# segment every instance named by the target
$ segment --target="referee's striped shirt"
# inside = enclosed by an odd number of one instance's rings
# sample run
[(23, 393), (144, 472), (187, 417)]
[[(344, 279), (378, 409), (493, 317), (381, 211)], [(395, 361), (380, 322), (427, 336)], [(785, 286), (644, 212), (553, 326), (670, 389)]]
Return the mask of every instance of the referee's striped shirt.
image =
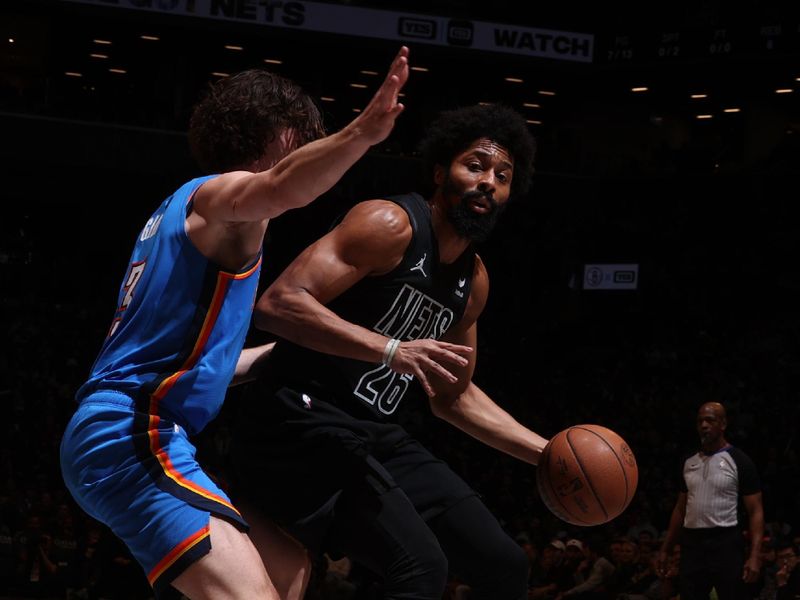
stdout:
[(687, 495), (686, 511), (683, 526), (688, 529), (695, 529), (738, 526), (737, 516), (740, 498), (760, 492), (760, 483), (754, 463), (743, 451), (729, 445), (711, 454), (699, 452), (686, 460), (683, 467), (682, 489)]

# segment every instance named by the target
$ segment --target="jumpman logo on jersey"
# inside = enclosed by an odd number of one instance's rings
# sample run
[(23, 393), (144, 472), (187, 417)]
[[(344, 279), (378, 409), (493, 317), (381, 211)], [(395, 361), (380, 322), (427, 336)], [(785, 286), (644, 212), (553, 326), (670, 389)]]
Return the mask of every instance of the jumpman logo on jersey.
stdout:
[(459, 278), (458, 283), (458, 289), (455, 290), (455, 294), (460, 298), (464, 298), (464, 291), (462, 291), (466, 283), (466, 278)]
[(424, 261), (426, 260), (427, 254), (426, 252), (421, 259), (417, 262), (415, 266), (410, 269), (410, 273), (416, 270), (418, 270), (422, 273), (424, 277), (428, 277), (424, 270)]

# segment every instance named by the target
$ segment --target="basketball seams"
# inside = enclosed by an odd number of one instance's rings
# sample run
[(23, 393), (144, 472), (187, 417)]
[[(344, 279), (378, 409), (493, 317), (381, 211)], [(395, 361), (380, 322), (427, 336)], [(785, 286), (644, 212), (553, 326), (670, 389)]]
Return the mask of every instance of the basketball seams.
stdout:
[[(624, 464), (614, 447), (604, 437), (594, 430), (581, 426), (575, 426), (569, 429), (579, 429), (590, 433), (602, 440), (609, 448), (612, 454), (619, 464), (625, 483), (625, 500), (622, 507), (627, 507), (630, 500), (629, 495), (629, 487), (628, 474)], [(567, 438), (569, 440), (568, 435)]]
[[(538, 464), (537, 477), (538, 490), (546, 507), (557, 517), (573, 525), (590, 526), (606, 523), (622, 514), (629, 504), (636, 489), (638, 470), (632, 453), (623, 439), (613, 431), (602, 426), (590, 424), (572, 426), (558, 433), (548, 442), (543, 450)], [(604, 447), (611, 451), (614, 460), (609, 459), (604, 453)], [(619, 480), (619, 469), (624, 479)], [(574, 514), (575, 504), (579, 510)], [(603, 444), (597, 444), (598, 438)], [(618, 453), (616, 446), (620, 446)]]
[[(584, 431), (589, 431), (578, 427), (570, 427), (565, 433), (565, 440), (571, 452), (581, 471), (583, 478), (586, 482), (592, 494), (605, 515), (605, 520), (604, 522), (609, 520), (609, 514), (607, 509), (599, 495), (598, 495), (592, 482), (589, 477), (582, 461), (572, 444), (570, 437), (571, 432), (576, 429), (580, 429)], [(626, 483), (626, 498), (627, 496), (627, 481)]]
[[(544, 478), (543, 485), (549, 488), (544, 499), (546, 505), (551, 504), (546, 501), (546, 499), (555, 499), (561, 507), (559, 518), (568, 522), (572, 519), (587, 525), (591, 525), (591, 522), (574, 515), (569, 509), (567, 505), (561, 498), (554, 488), (549, 471), (550, 465), (551, 445), (547, 445), (542, 456), (545, 460), (545, 465), (543, 465), (547, 471), (547, 476)], [(552, 512), (557, 512), (551, 507), (549, 507)], [(570, 450), (575, 454), (570, 445)], [(566, 516), (570, 518), (565, 518)]]
[[(559, 518), (564, 519), (564, 514), (554, 503), (551, 499), (555, 496), (553, 487), (549, 476), (551, 448), (548, 444), (544, 449), (537, 464), (537, 482), (539, 489), (539, 495), (546, 507)], [(541, 473), (547, 473), (544, 477), (538, 476)]]

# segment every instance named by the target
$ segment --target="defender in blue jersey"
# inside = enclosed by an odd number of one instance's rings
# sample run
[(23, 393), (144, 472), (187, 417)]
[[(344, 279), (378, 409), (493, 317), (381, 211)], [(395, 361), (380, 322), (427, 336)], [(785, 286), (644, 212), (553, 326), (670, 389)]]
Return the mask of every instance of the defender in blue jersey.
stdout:
[(223, 174), (198, 178), (186, 183), (162, 203), (141, 230), (120, 288), (115, 316), (88, 380), (77, 393), (78, 407), (65, 432), (61, 447), (61, 464), (66, 485), (82, 508), (112, 529), (129, 547), (158, 594), (171, 584), (190, 599), (288, 597), (301, 586), (290, 578), (304, 575), (305, 556), (299, 546), (273, 529), (268, 556), (292, 565), (289, 579), (277, 581), (283, 562), (267, 560), (272, 579), (267, 574), (258, 551), (246, 534), (248, 525), (226, 495), (199, 467), (190, 438), (216, 416), (235, 372), (244, 377), (251, 366), (268, 352), (267, 347), (241, 353), (257, 289), (263, 239), (269, 218), (309, 202), (328, 189), (373, 144), (386, 139), (403, 107), (396, 99), (408, 76), (407, 48), (400, 49), (383, 84), (364, 111), (344, 130), (323, 139), (320, 114), (311, 99), (294, 83), (261, 70), (247, 71), (217, 83), (194, 111), (188, 136), (194, 153), (203, 168)]
[(520, 600), (527, 598), (528, 559), (517, 543), (507, 535), (471, 487), (412, 437), (395, 419), (405, 406), (428, 397), (432, 412), (487, 444), (534, 465), (548, 441), (518, 422), (471, 381), (476, 359), (477, 320), (486, 303), (489, 287), (488, 274), (472, 243), (485, 239), (512, 193), (522, 195), (529, 184), (535, 145), (523, 117), (509, 108), (491, 105), (466, 107), (445, 113), (430, 126), (423, 150), (434, 190), (428, 200), (417, 194), (365, 201), (355, 205), (335, 228), (304, 251), (272, 284), (257, 303), (255, 325), (286, 338), (277, 342), (252, 401), (244, 402), (231, 452), (242, 477), (241, 491), (311, 550), (345, 556), (382, 576), (386, 598), (442, 599), (449, 571), (468, 584), (473, 599)]

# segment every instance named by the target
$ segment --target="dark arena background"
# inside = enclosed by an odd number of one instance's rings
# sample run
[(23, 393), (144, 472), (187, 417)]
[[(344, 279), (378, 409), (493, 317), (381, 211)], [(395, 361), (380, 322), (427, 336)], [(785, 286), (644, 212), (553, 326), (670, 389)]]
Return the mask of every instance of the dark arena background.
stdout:
[[(751, 597), (774, 598), (774, 544), (800, 537), (800, 480), (797, 451), (800, 404), (800, 283), (797, 197), (800, 177), (800, 4), (785, 2), (566, 3), (409, 1), (135, 0), (4, 0), (0, 5), (0, 340), (0, 598), (149, 598), (151, 593), (137, 564), (105, 528), (84, 515), (65, 490), (58, 467), (58, 444), (81, 385), (107, 330), (133, 240), (154, 208), (182, 182), (201, 173), (190, 158), (185, 133), (192, 104), (210, 81), (248, 67), (267, 67), (298, 82), (318, 100), (330, 132), (342, 127), (367, 103), (399, 45), (410, 46), (412, 70), (403, 101), (407, 107), (390, 138), (362, 159), (333, 190), (310, 207), (287, 214), (269, 225), (262, 288), (342, 211), (358, 201), (418, 189), (421, 178), (414, 146), (437, 111), (478, 102), (502, 102), (523, 113), (540, 145), (532, 191), (509, 207), (492, 239), (479, 248), (493, 282), (489, 303), (480, 321), (477, 382), (520, 421), (548, 438), (569, 425), (595, 422), (617, 431), (628, 441), (638, 460), (641, 483), (625, 514), (601, 528), (579, 529), (552, 517), (536, 494), (535, 469), (488, 448), (432, 417), (427, 406), (407, 406), (402, 417), (408, 427), (470, 483), (539, 567), (550, 540), (591, 537), (631, 550), (620, 566), (646, 575), (677, 496), (682, 460), (697, 449), (695, 414), (704, 401), (722, 401), (729, 410), (728, 438), (754, 459), (762, 481), (766, 528), (762, 576)], [(308, 598), (381, 598), (380, 585), (368, 574), (339, 563), (320, 564)], [(236, 435), (229, 416), (244, 390), (234, 389), (218, 419), (197, 440), (201, 462), (224, 483), (229, 439)], [(467, 597), (453, 580), (449, 598)]]

